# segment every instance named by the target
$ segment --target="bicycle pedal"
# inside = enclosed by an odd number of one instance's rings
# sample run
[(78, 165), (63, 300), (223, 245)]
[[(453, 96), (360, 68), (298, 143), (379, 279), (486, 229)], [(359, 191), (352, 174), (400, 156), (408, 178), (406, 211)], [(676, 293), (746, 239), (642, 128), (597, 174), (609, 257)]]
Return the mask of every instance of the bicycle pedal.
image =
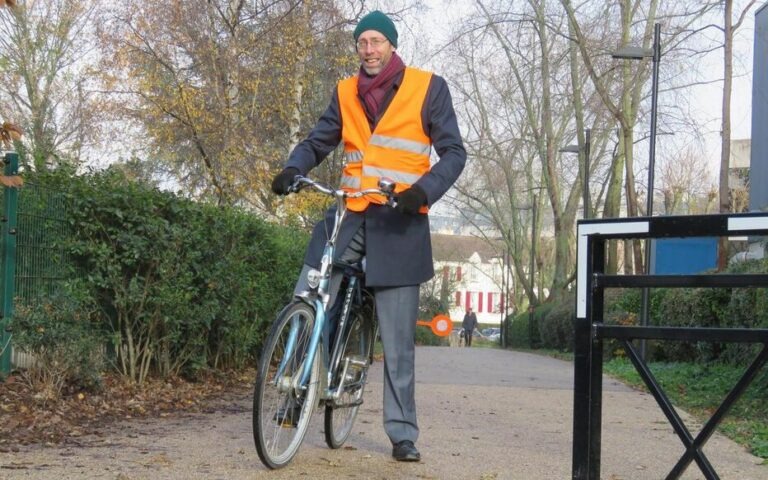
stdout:
[(335, 408), (350, 408), (362, 405), (364, 403), (362, 398), (359, 398), (361, 399), (355, 401), (344, 403), (334, 403), (333, 406)]

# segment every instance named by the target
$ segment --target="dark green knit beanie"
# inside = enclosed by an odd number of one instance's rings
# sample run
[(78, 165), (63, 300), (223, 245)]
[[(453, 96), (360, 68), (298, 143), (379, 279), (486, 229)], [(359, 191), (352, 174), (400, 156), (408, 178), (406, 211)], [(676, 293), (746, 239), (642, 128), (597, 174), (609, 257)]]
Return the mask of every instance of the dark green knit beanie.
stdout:
[(376, 10), (368, 14), (361, 19), (354, 31), (353, 35), (355, 42), (363, 32), (370, 30), (374, 30), (383, 34), (392, 45), (393, 47), (397, 48), (398, 33), (394, 24), (388, 16), (380, 11)]

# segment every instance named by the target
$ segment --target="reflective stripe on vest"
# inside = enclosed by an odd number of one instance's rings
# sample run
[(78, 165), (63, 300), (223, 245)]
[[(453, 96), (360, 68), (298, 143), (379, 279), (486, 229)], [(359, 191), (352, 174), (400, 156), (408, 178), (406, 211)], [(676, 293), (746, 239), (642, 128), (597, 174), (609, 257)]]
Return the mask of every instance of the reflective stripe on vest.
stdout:
[(391, 169), (387, 169), (379, 167), (369, 166), (364, 165), (362, 170), (363, 176), (375, 177), (380, 178), (385, 177), (398, 183), (411, 185), (417, 181), (423, 175), (415, 174), (411, 174)]
[(345, 161), (348, 163), (358, 162), (362, 161), (363, 155), (364, 154), (360, 151), (353, 151), (349, 152), (345, 152), (344, 157)]
[[(378, 187), (379, 178), (385, 177), (395, 181), (395, 192), (399, 193), (408, 188), (430, 170), (429, 156), (431, 149), (431, 141), (424, 132), (421, 116), (422, 107), (426, 98), (432, 73), (406, 67), (403, 81), (376, 127), (375, 132), (371, 132), (369, 123), (357, 92), (357, 76), (340, 81), (338, 88), (338, 95), (341, 113), (345, 164), (340, 188), (351, 191)], [(370, 203), (384, 204), (384, 198), (380, 196), (368, 196), (364, 198), (349, 200), (348, 207), (354, 211), (364, 211)], [(428, 208), (424, 207), (421, 211), (426, 214)]]
[(343, 189), (354, 190), (360, 190), (361, 181), (359, 177), (357, 177), (342, 175), (340, 183), (340, 187)]
[(402, 150), (428, 156), (432, 147), (429, 143), (425, 144), (410, 140), (399, 138), (388, 137), (375, 134), (371, 136), (369, 143), (372, 145), (395, 149)]

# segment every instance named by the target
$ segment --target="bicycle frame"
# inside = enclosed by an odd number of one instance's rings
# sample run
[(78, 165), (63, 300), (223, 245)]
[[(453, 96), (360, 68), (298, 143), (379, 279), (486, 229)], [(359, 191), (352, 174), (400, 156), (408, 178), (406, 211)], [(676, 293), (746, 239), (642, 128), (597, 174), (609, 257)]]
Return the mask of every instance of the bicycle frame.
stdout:
[[(290, 190), (296, 192), (307, 186), (334, 197), (337, 204), (333, 228), (326, 243), (321, 261), (320, 270), (311, 270), (308, 276), (315, 275), (320, 278), (309, 279), (310, 291), (297, 297), (315, 307), (315, 321), (304, 361), (300, 368), (300, 374), (295, 375), (293, 387), (297, 390), (307, 389), (312, 366), (317, 354), (318, 348), (322, 351), (320, 394), (322, 399), (336, 399), (341, 393), (341, 388), (333, 392), (330, 388), (333, 374), (338, 367), (338, 354), (331, 358), (331, 344), (326, 348), (320, 348), (322, 336), (325, 329), (331, 294), (330, 289), (337, 238), (347, 213), (346, 199), (375, 194), (386, 196), (388, 205), (394, 206), (394, 182), (385, 178), (379, 180), (380, 189), (368, 189), (351, 193), (341, 190), (334, 190), (302, 176), (297, 176)], [(346, 320), (349, 316), (353, 299), (352, 295), (359, 289), (358, 279), (354, 276), (350, 276), (350, 282), (346, 290), (335, 341), (337, 345), (346, 324)], [(299, 325), (292, 324), (286, 351), (291, 354), (296, 347)], [(279, 373), (276, 378), (282, 378), (282, 373), (285, 369), (285, 361), (293, 355), (286, 354), (279, 368)]]

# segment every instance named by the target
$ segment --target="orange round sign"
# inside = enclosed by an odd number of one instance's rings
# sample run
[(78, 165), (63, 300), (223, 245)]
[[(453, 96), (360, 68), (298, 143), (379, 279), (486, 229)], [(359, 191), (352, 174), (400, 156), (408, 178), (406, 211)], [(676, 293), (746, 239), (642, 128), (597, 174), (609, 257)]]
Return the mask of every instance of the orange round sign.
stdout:
[(427, 321), (417, 320), (417, 325), (429, 326), (434, 334), (438, 336), (447, 336), (451, 333), (452, 329), (452, 321), (447, 315), (439, 314), (434, 316), (431, 321)]

